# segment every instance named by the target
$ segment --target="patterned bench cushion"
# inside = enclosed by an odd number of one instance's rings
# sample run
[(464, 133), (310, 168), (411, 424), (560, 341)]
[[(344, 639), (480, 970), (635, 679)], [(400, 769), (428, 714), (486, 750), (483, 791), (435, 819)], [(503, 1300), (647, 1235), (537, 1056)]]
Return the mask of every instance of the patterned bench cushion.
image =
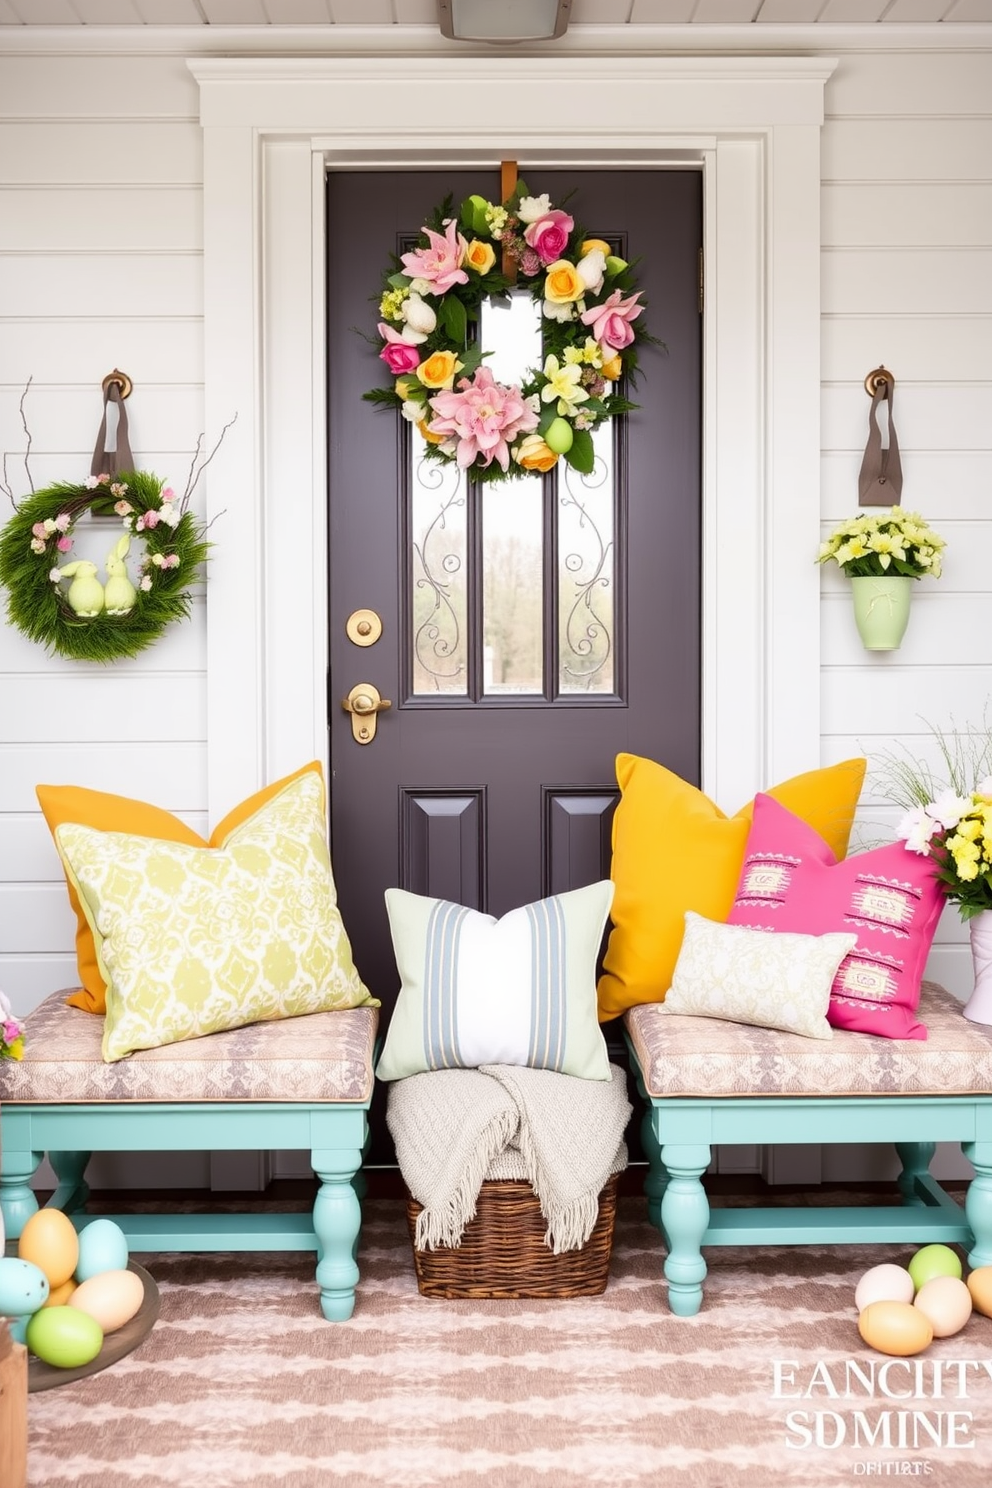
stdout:
[(98, 1102), (363, 1102), (369, 1099), (373, 1084), (372, 1055), (377, 1026), (377, 1009), (367, 1007), (318, 1013), (242, 1027), (139, 1052), (115, 1063), (105, 1063), (101, 1057), (102, 1017), (65, 1005), (65, 991), (50, 995), (26, 1020), (24, 1061), (4, 1060), (0, 1066), (0, 1103), (80, 1104)]
[(832, 1041), (811, 1040), (797, 1035), (707, 1018), (665, 1013), (664, 1004), (640, 1005), (625, 1013), (625, 1021), (650, 1097), (768, 1097), (992, 1094), (992, 1030), (964, 1019), (959, 1001), (935, 983), (924, 983), (918, 1012), (930, 1035), (925, 1042), (884, 1038), (836, 1029)]

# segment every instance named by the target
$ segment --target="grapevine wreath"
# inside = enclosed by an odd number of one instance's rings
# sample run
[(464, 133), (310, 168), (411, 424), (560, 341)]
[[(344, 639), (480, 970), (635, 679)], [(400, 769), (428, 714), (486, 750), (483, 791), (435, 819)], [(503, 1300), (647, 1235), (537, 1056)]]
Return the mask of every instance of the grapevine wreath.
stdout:
[[(366, 400), (399, 409), (425, 439), (428, 458), (456, 464), (478, 482), (546, 472), (561, 458), (582, 474), (594, 467), (592, 428), (635, 406), (617, 391), (623, 378), (636, 372), (638, 343), (650, 339), (638, 321), (644, 308), (629, 265), (604, 240), (587, 238), (566, 210), (552, 206), (548, 195), (532, 197), (521, 180), (504, 205), (495, 205), (475, 194), (453, 214), (450, 196), (435, 210), (412, 251), (403, 254), (385, 274), (379, 308), (380, 357), (395, 379), (392, 385), (364, 393)], [(542, 306), (543, 363), (540, 367), (523, 369), (518, 383), (499, 384), (485, 364), (486, 349), (468, 334), (486, 298), (505, 298), (516, 281)]]
[[(21, 502), (0, 536), (0, 581), (8, 590), (8, 616), (13, 625), (52, 653), (77, 660), (104, 662), (136, 655), (155, 642), (169, 623), (190, 615), (189, 587), (209, 552), (204, 528), (171, 489), (149, 472), (92, 476), (81, 484), (59, 483), (35, 492)], [(88, 513), (121, 519), (107, 528), (113, 545), (105, 560), (106, 584), (97, 577), (97, 564), (71, 557), (78, 518)], [(135, 538), (145, 545), (133, 584), (124, 560)]]

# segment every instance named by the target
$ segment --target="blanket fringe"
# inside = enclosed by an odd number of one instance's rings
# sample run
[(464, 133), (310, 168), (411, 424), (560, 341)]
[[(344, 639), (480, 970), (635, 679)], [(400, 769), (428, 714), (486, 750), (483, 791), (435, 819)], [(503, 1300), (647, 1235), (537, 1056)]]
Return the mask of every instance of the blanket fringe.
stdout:
[[(414, 1243), (417, 1250), (434, 1250), (440, 1246), (459, 1248), (466, 1225), (475, 1217), (479, 1191), (490, 1164), (516, 1134), (519, 1118), (515, 1109), (501, 1113), (488, 1129), (464, 1170), (455, 1190), (444, 1204), (434, 1207), (424, 1206), (417, 1218)], [(419, 1203), (423, 1201), (415, 1194)]]

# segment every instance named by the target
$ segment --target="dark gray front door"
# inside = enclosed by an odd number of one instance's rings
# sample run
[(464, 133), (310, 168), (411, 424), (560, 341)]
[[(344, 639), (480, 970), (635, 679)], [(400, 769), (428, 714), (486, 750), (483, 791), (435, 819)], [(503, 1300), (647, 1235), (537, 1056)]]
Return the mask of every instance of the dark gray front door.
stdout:
[[(700, 313), (701, 178), (696, 172), (573, 172), (532, 170), (520, 165), (531, 191), (563, 200), (592, 236), (606, 238), (637, 264), (649, 331), (666, 345), (643, 347), (640, 380), (630, 392), (640, 409), (612, 423), (603, 465), (590, 483), (549, 479), (459, 489), (438, 466), (416, 460), (418, 440), (396, 415), (363, 402), (361, 393), (386, 381), (376, 347), (355, 333), (374, 334), (381, 276), (390, 254), (407, 250), (432, 208), (450, 192), (456, 203), (474, 192), (498, 200), (499, 173), (336, 173), (328, 181), (330, 620), (329, 712), (333, 857), (342, 910), (362, 976), (390, 1011), (397, 982), (382, 896), (390, 884), (454, 900), (498, 915), (528, 901), (609, 875), (615, 755), (622, 750), (648, 755), (698, 782), (700, 746)], [(374, 742), (358, 744), (340, 700), (358, 683), (372, 683), (393, 706), (379, 715)], [(363, 648), (346, 634), (349, 615), (365, 608), (382, 617), (382, 638)]]

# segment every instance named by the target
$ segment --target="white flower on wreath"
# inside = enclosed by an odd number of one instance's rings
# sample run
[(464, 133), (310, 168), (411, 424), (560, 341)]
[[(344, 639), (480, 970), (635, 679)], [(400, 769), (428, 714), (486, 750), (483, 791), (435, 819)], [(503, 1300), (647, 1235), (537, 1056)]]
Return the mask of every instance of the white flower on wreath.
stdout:
[(542, 311), (544, 318), (564, 323), (569, 322), (574, 318), (575, 308), (571, 303), (560, 304), (544, 299)]
[(606, 258), (601, 250), (595, 249), (587, 253), (576, 265), (576, 272), (586, 288), (594, 294), (600, 291), (604, 282), (606, 266)]
[(401, 334), (404, 339), (414, 344), (420, 344), (435, 330), (437, 322), (436, 312), (422, 299), (419, 293), (411, 293), (404, 301), (400, 309), (401, 318), (406, 322), (406, 328)]
[(519, 220), (528, 225), (539, 220), (551, 212), (551, 203), (549, 194), (543, 194), (538, 197), (523, 197), (518, 206), (516, 214)]

